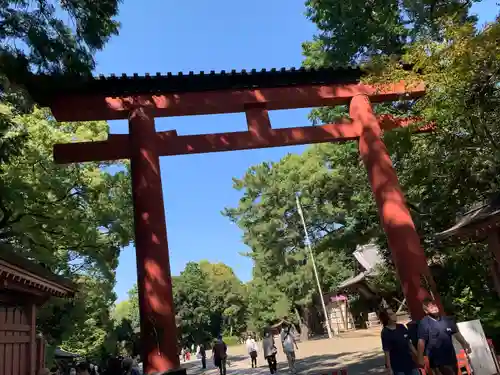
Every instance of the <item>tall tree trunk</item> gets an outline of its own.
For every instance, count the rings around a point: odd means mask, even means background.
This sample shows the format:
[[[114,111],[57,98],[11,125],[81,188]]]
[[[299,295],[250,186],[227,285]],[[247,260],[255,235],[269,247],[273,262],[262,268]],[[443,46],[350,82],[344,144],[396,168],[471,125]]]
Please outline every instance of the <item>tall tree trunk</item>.
[[[295,306],[294,308],[294,312],[295,312],[296,319],[299,325],[303,324],[302,323],[302,320],[298,310]]]
[[[308,325],[308,321],[307,317],[308,313],[307,308],[302,308],[303,315],[301,316],[298,310],[295,307],[295,313],[298,319],[300,327],[300,340],[303,342],[309,340],[309,333],[310,331]]]

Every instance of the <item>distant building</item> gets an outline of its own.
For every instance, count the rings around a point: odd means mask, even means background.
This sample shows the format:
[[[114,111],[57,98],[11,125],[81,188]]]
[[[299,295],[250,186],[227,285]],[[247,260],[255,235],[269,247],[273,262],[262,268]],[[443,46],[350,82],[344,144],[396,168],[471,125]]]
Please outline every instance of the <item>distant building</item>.
[[[359,273],[348,279],[342,282],[331,292],[323,296],[327,310],[331,329],[336,333],[353,329],[358,325],[367,324],[368,318],[368,312],[372,310],[379,302],[379,298],[376,290],[369,282],[369,277],[377,274],[377,266],[383,264],[384,260],[380,254],[378,245],[372,244],[367,244],[357,247],[353,254],[357,261]],[[348,295],[354,293],[359,293],[367,302],[366,311],[356,315],[362,315],[355,319],[349,303]]]
[[[375,298],[378,292],[368,283],[367,277],[376,275],[377,270],[377,266],[383,264],[384,260],[380,254],[378,245],[372,244],[357,246],[357,247],[353,254],[360,266],[361,270],[358,274],[344,281],[337,286],[337,292],[349,290],[353,290],[358,292],[366,298],[371,299]]]

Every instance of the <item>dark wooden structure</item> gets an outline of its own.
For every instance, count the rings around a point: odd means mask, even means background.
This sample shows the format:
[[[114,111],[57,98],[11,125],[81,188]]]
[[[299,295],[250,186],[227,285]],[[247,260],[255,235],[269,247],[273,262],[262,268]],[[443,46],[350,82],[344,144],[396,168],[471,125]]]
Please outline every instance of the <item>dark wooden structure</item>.
[[[436,234],[436,239],[440,240],[463,241],[487,242],[492,258],[489,267],[496,293],[500,298],[500,193],[489,200],[475,204],[472,208],[458,219],[455,225],[444,231]]]
[[[131,159],[131,167],[139,298],[141,317],[141,339],[146,373],[179,369],[179,364],[168,247],[159,160],[160,156],[239,150],[327,142],[358,141],[360,154],[365,166],[396,267],[412,314],[417,318],[423,315],[421,302],[428,294],[423,278],[434,288],[427,262],[389,155],[381,137],[382,132],[413,123],[417,120],[374,115],[371,104],[404,99],[415,99],[425,94],[424,83],[410,85],[405,82],[373,86],[361,83],[364,72],[356,68],[343,69],[243,71],[156,75],[108,77],[28,76],[21,82],[40,105],[50,107],[57,121],[81,121],[129,119],[129,134],[111,135],[104,141],[54,145],[54,158],[57,163],[74,163],[105,160]],[[180,136],[176,131],[155,132],[155,117],[197,115],[245,112],[248,131]],[[269,110],[330,106],[349,105],[350,118],[331,124],[280,129],[273,129],[268,114]],[[433,127],[421,127],[416,131],[429,131]]]
[[[67,281],[51,273],[44,268],[17,255],[5,249],[0,249],[0,375],[36,375],[40,369],[44,367],[45,345],[43,338],[36,334],[36,316],[37,306],[41,305],[52,296],[64,298],[73,296],[75,292],[75,287]]]

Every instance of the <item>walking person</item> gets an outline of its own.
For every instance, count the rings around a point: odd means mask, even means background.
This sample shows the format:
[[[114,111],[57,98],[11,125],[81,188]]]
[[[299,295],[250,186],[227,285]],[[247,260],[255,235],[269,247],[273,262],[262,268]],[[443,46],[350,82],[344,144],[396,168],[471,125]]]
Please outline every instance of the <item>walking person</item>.
[[[264,334],[263,344],[262,342],[263,348],[264,356],[268,362],[270,373],[273,374],[277,371],[277,361],[276,359],[277,349],[275,345],[274,339],[269,330],[266,330]]]
[[[458,375],[457,357],[452,340],[453,335],[467,353],[471,352],[470,346],[459,331],[455,321],[449,317],[442,316],[437,305],[433,299],[426,299],[423,304],[424,311],[427,315],[419,322],[418,333],[418,361],[421,366],[425,365],[424,358],[424,354],[428,357],[429,365],[433,372],[443,375]]]
[[[205,345],[206,344],[202,343],[198,346],[198,353],[201,359],[202,367],[202,369],[206,369],[206,352]]]
[[[215,366],[219,368],[220,374],[221,375],[226,375],[227,348],[227,346],[222,339],[222,335],[219,335],[218,338],[213,347],[213,358]]]
[[[384,352],[386,365],[389,375],[420,375],[414,360],[417,358],[417,352],[411,341],[411,338],[407,328],[401,324],[397,324],[397,316],[391,309],[387,309],[379,314],[379,318],[383,326],[381,334],[382,347]]]
[[[246,344],[247,350],[251,359],[251,364],[252,368],[256,368],[257,366],[257,345],[254,338],[253,339],[252,335],[248,335],[248,337],[246,341]]]
[[[297,373],[295,365],[296,356],[295,355],[295,349],[298,349],[298,347],[291,331],[292,327],[290,324],[284,322],[282,325],[281,334],[280,334],[283,350],[286,356],[288,363],[290,372],[293,374]]]

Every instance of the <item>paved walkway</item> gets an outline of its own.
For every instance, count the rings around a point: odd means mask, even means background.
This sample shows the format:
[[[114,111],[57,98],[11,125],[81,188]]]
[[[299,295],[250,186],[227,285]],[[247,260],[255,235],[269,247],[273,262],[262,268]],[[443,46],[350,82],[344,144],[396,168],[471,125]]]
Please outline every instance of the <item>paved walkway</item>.
[[[297,360],[297,369],[299,374],[314,375],[320,375],[339,368],[347,368],[349,375],[368,374],[384,374],[383,360],[380,341],[380,330],[374,329],[372,330],[362,330],[341,335],[330,340],[328,339],[312,340],[298,344],[299,348],[296,352]],[[249,358],[243,345],[228,348],[229,362],[227,369],[227,375],[260,375],[269,374],[269,369],[260,349],[258,360],[258,368],[252,370]],[[207,358],[207,369],[202,372],[200,361],[184,364],[189,375],[218,375],[218,370],[214,366],[211,358]],[[277,340],[278,354],[278,373],[289,373],[286,359]]]

